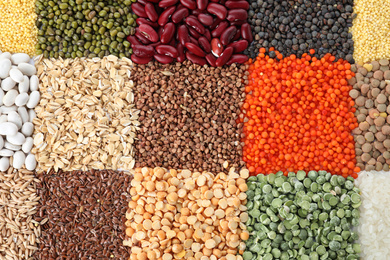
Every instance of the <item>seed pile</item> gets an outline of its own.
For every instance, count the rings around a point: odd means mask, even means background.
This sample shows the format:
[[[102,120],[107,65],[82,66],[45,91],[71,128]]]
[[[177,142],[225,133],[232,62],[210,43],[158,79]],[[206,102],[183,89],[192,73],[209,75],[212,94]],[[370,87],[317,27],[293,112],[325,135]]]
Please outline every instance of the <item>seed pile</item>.
[[[36,208],[39,200],[37,193],[37,185],[39,181],[32,172],[24,169],[19,170],[15,170],[11,167],[5,172],[0,172],[0,259],[29,259],[38,248],[36,244],[39,240],[41,230],[40,223],[35,221],[33,217],[37,210]]]
[[[243,260],[261,259],[359,259],[360,245],[356,243],[359,235],[351,228],[358,225],[359,213],[358,207],[361,205],[360,190],[354,186],[352,177],[346,178],[323,171],[309,171],[307,175],[303,170],[296,173],[291,172],[285,177],[281,171],[275,174],[253,176],[248,179],[247,204],[249,218],[246,224],[250,235],[246,243],[247,249],[243,255]]]
[[[0,171],[6,171],[11,164],[16,169],[20,169],[24,166],[29,170],[34,170],[36,167],[36,160],[34,154],[30,154],[33,144],[33,140],[32,136],[34,129],[32,121],[35,117],[34,107],[38,104],[40,98],[38,77],[35,75],[37,71],[28,54],[22,53],[17,53],[12,55],[8,52],[0,53],[0,80],[1,84],[0,93]]]
[[[357,14],[353,22],[352,32],[355,50],[353,55],[356,62],[368,62],[381,59],[390,59],[390,42],[388,42],[390,30],[390,2],[386,0],[354,0],[354,12]]]
[[[249,236],[244,224],[248,219],[245,206],[247,186],[245,182],[249,175],[249,170],[243,169],[238,173],[231,167],[228,173],[222,172],[216,175],[209,172],[192,172],[188,170],[168,170],[161,168],[145,168],[136,168],[131,190],[132,199],[129,203],[129,210],[126,214],[126,235],[130,237],[123,242],[132,248],[130,259],[161,259],[165,260],[180,259],[193,259],[228,260],[243,259],[237,253],[242,254],[246,244],[240,240],[246,240]]]
[[[135,15],[131,13],[131,0],[113,0],[101,1],[93,0],[89,1],[77,0],[73,1],[63,0],[55,0],[51,1],[43,0],[38,0],[36,3],[36,11],[38,15],[37,25],[38,29],[38,43],[36,46],[36,55],[43,54],[45,58],[53,57],[55,58],[98,57],[102,58],[111,54],[120,57],[129,57],[131,53],[130,43],[125,40],[127,36],[135,32]]]
[[[132,169],[135,163],[133,156],[134,152],[133,144],[136,137],[136,131],[139,125],[138,118],[139,111],[135,110],[133,90],[134,84],[129,78],[132,68],[132,63],[128,58],[119,59],[112,55],[101,59],[97,58],[89,59],[84,58],[51,60],[47,59],[41,60],[37,66],[39,78],[41,83],[40,88],[42,95],[41,101],[36,108],[37,118],[33,120],[35,125],[34,146],[33,151],[37,158],[39,170],[46,171],[53,167],[56,171],[60,168],[64,170],[111,169],[122,169],[127,170]]]
[[[125,234],[125,227],[127,203],[130,199],[130,189],[131,177],[125,174],[108,170],[100,171],[92,170],[88,172],[75,171],[58,173],[51,171],[47,174],[40,174],[38,177],[41,182],[38,186],[38,194],[41,199],[35,219],[45,223],[42,227],[42,235],[40,239],[39,248],[34,256],[38,259],[128,259],[130,255],[128,249],[122,245]]]
[[[250,79],[245,91],[247,93],[240,122],[245,122],[243,130],[245,136],[244,140],[243,157],[251,174],[270,173],[278,171],[317,170],[325,170],[345,176],[351,175],[357,177],[356,172],[360,170],[356,166],[354,142],[351,132],[358,125],[354,116],[355,109],[353,100],[349,96],[350,87],[347,81],[354,75],[348,62],[341,59],[334,63],[335,57],[328,54],[319,60],[315,57],[305,54],[299,59],[292,55],[279,61],[264,55],[265,49],[261,48],[259,57],[249,68]],[[275,55],[279,56],[279,52],[275,51]]]
[[[273,46],[285,56],[294,54],[300,57],[311,49],[315,49],[317,59],[328,53],[332,54],[337,59],[342,58],[352,63],[353,46],[352,35],[348,30],[352,25],[353,0],[338,1],[334,0],[321,1],[305,0],[290,1],[284,0],[250,0],[250,6],[248,22],[251,24],[253,33],[254,40],[246,52],[250,57],[255,58],[258,54],[258,50],[262,47],[268,48]]]
[[[19,53],[19,52],[26,53],[32,57],[35,53],[34,47],[37,41],[37,28],[35,24],[37,17],[35,9],[34,1],[19,1],[1,0],[0,3],[0,51],[6,52]]]
[[[390,176],[388,172],[372,172],[361,171],[356,181],[356,186],[361,190],[362,204],[360,208],[360,224],[357,228],[360,242],[362,246],[362,259],[390,259],[390,251],[388,246],[390,243],[390,222],[388,217],[390,213],[388,207],[384,207],[383,205],[389,205],[390,199],[388,192],[390,189]]]
[[[357,166],[367,171],[374,170],[380,171],[383,170],[389,171],[390,162],[390,73],[389,60],[384,59],[364,64],[363,66],[357,65],[352,66],[352,70],[356,72],[356,76],[350,79],[350,83],[354,86],[350,92],[350,96],[355,99],[356,115],[359,125],[353,132],[354,134],[357,164]]]
[[[136,166],[141,168],[145,165],[179,169],[188,169],[194,171],[221,171],[226,160],[230,166],[240,167],[244,165],[242,161],[242,146],[240,142],[242,124],[236,123],[244,97],[244,86],[247,82],[246,65],[234,65],[223,68],[201,67],[187,61],[181,64],[171,65],[163,65],[155,63],[148,66],[138,65],[132,74],[132,79],[137,87],[136,102],[137,109],[141,110],[139,120],[142,124],[138,133],[136,145]]]

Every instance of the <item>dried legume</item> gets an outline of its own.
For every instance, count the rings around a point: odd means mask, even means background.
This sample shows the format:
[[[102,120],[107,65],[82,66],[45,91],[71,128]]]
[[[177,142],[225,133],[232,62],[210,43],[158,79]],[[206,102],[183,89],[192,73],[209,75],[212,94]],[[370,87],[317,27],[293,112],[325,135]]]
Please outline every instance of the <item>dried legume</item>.
[[[242,125],[236,123],[244,97],[243,88],[247,81],[246,65],[234,65],[223,68],[201,67],[187,61],[181,64],[167,65],[155,63],[148,66],[142,65],[136,65],[131,78],[137,86],[135,101],[137,109],[141,110],[139,119],[141,125],[137,137],[135,155],[137,168],[146,165],[180,169],[218,171],[223,170],[223,163],[227,162],[228,166],[242,167],[244,164],[242,160],[242,146],[240,142]]]
[[[46,223],[42,225],[42,234],[39,244],[39,248],[34,256],[37,259],[50,259],[54,258],[63,259],[129,259],[129,250],[121,244],[125,236],[125,215],[127,208],[127,202],[130,198],[130,189],[131,177],[122,173],[107,170],[101,171],[92,170],[88,172],[75,171],[71,172],[61,172],[57,173],[53,171],[38,176],[41,183],[37,185],[40,202],[35,220]]]
[[[246,249],[243,255],[243,260],[262,259],[334,259],[338,258],[345,259],[359,259],[360,245],[356,243],[358,236],[351,227],[358,225],[359,212],[358,208],[361,204],[360,190],[354,186],[352,177],[346,178],[323,171],[310,171],[306,174],[303,170],[296,173],[291,172],[285,177],[282,171],[275,174],[251,176],[248,180],[247,205],[249,217],[246,223],[250,236],[246,243]]]
[[[349,175],[357,177],[356,173],[359,169],[355,167],[355,154],[353,137],[350,133],[357,125],[356,119],[353,114],[355,110],[353,101],[348,94],[351,89],[347,81],[354,75],[348,62],[341,59],[334,63],[335,57],[328,54],[320,59],[305,54],[299,59],[292,55],[279,61],[264,55],[265,49],[261,49],[259,56],[249,68],[250,81],[245,91],[247,93],[240,122],[245,122],[243,130],[245,135],[243,153],[243,157],[251,174],[270,173],[277,171],[316,170],[325,169],[334,174],[339,174],[345,177]],[[275,55],[279,56],[279,52],[275,51]]]
[[[128,237],[123,243],[131,248],[131,254],[130,259],[183,259],[238,260],[243,258],[236,253],[242,254],[245,247],[243,240],[248,239],[249,235],[243,223],[249,219],[245,208],[247,186],[245,182],[249,175],[248,169],[243,169],[238,172],[232,167],[227,174],[222,172],[216,175],[209,172],[192,172],[188,170],[167,170],[163,168],[144,168],[136,168],[130,192],[133,199],[129,202],[129,209],[126,213],[126,233]]]

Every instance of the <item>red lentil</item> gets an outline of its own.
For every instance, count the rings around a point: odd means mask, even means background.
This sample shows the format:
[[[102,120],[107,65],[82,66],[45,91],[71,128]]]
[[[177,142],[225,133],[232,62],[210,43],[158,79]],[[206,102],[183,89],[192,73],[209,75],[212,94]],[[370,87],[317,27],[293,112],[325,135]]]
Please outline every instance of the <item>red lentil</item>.
[[[346,81],[355,75],[351,70],[351,66],[347,61],[340,59],[335,63],[335,57],[327,53],[321,60],[311,56],[315,51],[303,55],[299,60],[295,55],[283,58],[279,52],[275,51],[277,60],[265,55],[265,49],[261,47],[259,55],[255,60],[249,60],[250,65],[249,70],[250,80],[245,90],[247,95],[242,110],[240,121],[244,121],[244,139],[243,158],[251,174],[268,173],[280,171],[289,172],[300,170],[324,170],[347,177],[349,175],[356,178],[359,169],[356,165],[354,141],[351,131],[358,126],[354,113],[354,102],[349,96],[349,92],[352,88]]]

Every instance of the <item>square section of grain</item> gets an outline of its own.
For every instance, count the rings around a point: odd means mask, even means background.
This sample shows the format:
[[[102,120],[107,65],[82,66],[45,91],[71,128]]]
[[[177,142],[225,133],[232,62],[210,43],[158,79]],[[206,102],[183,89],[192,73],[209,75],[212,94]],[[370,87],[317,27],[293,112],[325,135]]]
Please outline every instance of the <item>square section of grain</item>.
[[[219,171],[223,169],[222,165],[226,161],[230,166],[243,167],[241,137],[241,125],[236,123],[243,100],[245,96],[243,90],[247,80],[246,65],[238,66],[234,65],[222,68],[203,67],[187,62],[182,64],[164,65],[155,63],[151,66],[139,65],[135,68],[131,78],[137,86],[135,101],[137,109],[141,110],[139,120],[141,124],[136,143],[136,166],[142,167],[147,165],[151,167],[159,166],[168,168],[187,169],[194,171],[206,170]]]
[[[138,112],[135,108],[133,90],[134,85],[129,77],[132,67],[132,62],[127,58],[119,59],[114,56],[109,56],[102,59],[96,58],[91,59],[83,58],[61,60],[45,59],[39,61],[37,66],[40,83],[41,99],[36,109],[37,117],[34,121],[35,128],[34,143],[35,147],[33,151],[36,156],[39,171],[47,171],[51,168],[69,170],[106,169],[131,169],[135,163],[133,157],[134,150],[133,144],[138,126]]]

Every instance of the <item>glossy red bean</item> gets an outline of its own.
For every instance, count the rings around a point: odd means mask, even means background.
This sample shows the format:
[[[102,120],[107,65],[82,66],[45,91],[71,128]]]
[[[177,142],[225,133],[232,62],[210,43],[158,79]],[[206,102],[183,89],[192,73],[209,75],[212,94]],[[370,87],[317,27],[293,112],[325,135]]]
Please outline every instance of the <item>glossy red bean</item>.
[[[213,30],[219,26],[219,24],[223,21],[218,18],[214,18],[213,24],[208,28],[211,30]]]
[[[200,46],[206,53],[210,53],[211,51],[211,46],[209,41],[206,37],[202,36],[203,37],[199,37],[198,41]]]
[[[234,21],[230,22],[230,25],[234,25],[239,27],[243,24],[247,22],[246,20],[236,20],[238,21]]]
[[[158,4],[158,6],[162,8],[166,8],[174,5],[180,1],[178,0],[161,0]]]
[[[150,62],[151,60],[152,62],[153,57],[140,57],[134,54],[133,53],[130,57],[132,61],[138,64],[146,64]]]
[[[149,25],[145,24],[143,24],[138,27],[139,28],[139,32],[146,38],[150,41],[153,42],[157,42],[159,39],[157,32]]]
[[[190,27],[188,28],[189,30],[189,32],[191,36],[197,39],[199,39],[200,36],[201,38],[201,35],[194,29]]]
[[[187,59],[191,61],[192,63],[197,64],[202,66],[207,64],[207,63],[206,59],[198,56],[192,53],[188,52],[186,52],[186,55]]]
[[[146,45],[152,43],[152,42],[147,39],[139,30],[137,27],[136,30],[135,34],[134,34],[139,41],[143,44]]]
[[[176,48],[172,46],[168,45],[158,45],[160,46],[156,47],[156,50],[158,54],[169,56],[173,58],[177,58],[178,56],[178,52]]]
[[[156,22],[158,18],[158,15],[155,9],[153,4],[151,3],[147,3],[145,6],[145,11],[148,17],[152,22]]]
[[[236,34],[237,32],[237,28],[234,26],[230,26],[224,31],[222,33],[220,37],[221,43],[224,45],[228,45],[232,40]]]
[[[161,43],[165,44],[169,43],[172,39],[175,33],[176,28],[174,24],[172,23],[168,23],[164,26],[164,30],[163,31],[160,39]]]
[[[195,38],[191,36],[189,36],[190,40],[190,43],[192,43],[196,45],[200,45],[199,44],[196,38]]]
[[[215,63],[217,59],[214,55],[210,53],[211,54],[207,54],[205,58],[206,58],[206,59],[209,64],[210,65],[214,67],[216,67],[216,64]]]
[[[229,10],[226,19],[231,22],[236,21],[242,20],[246,21],[248,17],[248,14],[246,10],[242,9],[232,9],[234,10]]]
[[[235,53],[239,53],[245,50],[248,46],[248,42],[245,40],[240,40],[235,42],[234,42],[228,45],[228,47],[232,47],[233,48],[233,52]]]
[[[188,9],[184,7],[185,8],[177,9],[175,12],[172,16],[171,18],[174,23],[178,23],[180,22],[189,15],[189,11]]]
[[[147,0],[137,0],[137,3],[139,3],[145,6],[148,2]]]
[[[137,39],[135,36],[127,36],[127,38],[126,38],[129,43],[130,41],[131,46],[137,45],[141,45],[141,42],[138,40]]]
[[[241,27],[241,34],[242,38],[248,41],[248,43],[251,43],[253,41],[253,37],[251,27],[249,24],[250,23],[244,23]]]
[[[141,18],[137,18],[136,21],[136,22],[138,26],[143,24],[147,24],[154,28],[158,28],[159,26],[156,22],[152,22],[149,20],[145,18],[139,17]]]
[[[201,13],[201,14],[198,15],[198,19],[202,24],[206,26],[210,26],[212,25],[214,21],[213,22],[213,17],[210,15]]]
[[[228,13],[226,8],[223,5],[215,3],[209,3],[207,7],[207,11],[212,14],[216,15],[219,19],[224,20],[226,17],[227,13]]]
[[[189,51],[196,55],[200,57],[205,57],[206,55],[206,53],[198,46],[192,43],[186,43],[185,46]]]
[[[181,25],[178,27],[177,34],[177,38],[181,45],[182,43],[183,47],[187,41],[188,43],[190,40],[189,36],[189,32],[186,25]]]
[[[133,52],[136,56],[144,58],[145,57],[153,57],[154,53],[154,48],[152,46],[140,45],[136,45],[132,47]]]
[[[176,6],[173,6],[169,7],[162,12],[158,20],[158,24],[161,26],[163,26],[168,22],[172,15],[175,11],[176,10]]]
[[[159,27],[158,32],[157,32],[160,39],[161,39],[161,36],[164,30],[164,27]]]
[[[183,6],[187,7],[188,9],[195,10],[196,8],[196,2],[193,0],[180,0],[180,2],[181,2]]]
[[[243,9],[248,10],[249,8],[249,3],[246,1],[240,1],[228,0],[227,2],[226,0],[225,6],[229,9]]]
[[[164,55],[159,54],[155,54],[154,57],[155,60],[163,64],[167,64],[172,63],[174,59],[171,57]]]
[[[198,19],[192,16],[190,16],[186,18],[185,21],[187,25],[195,29],[198,33],[203,34],[204,34],[205,30],[204,26],[197,20]]]
[[[208,0],[196,0],[197,6],[198,9],[201,10],[205,10],[207,8],[208,4]]]
[[[177,61],[180,62],[184,62],[184,61],[186,57],[184,51],[184,47],[183,45],[179,43],[176,48],[177,48],[178,54]]]
[[[206,11],[202,10],[197,9],[193,10],[192,9],[191,15],[194,15],[192,16],[197,17],[200,13],[204,13]]]
[[[132,11],[137,15],[137,16],[146,18],[148,17],[145,11],[145,7],[141,4],[136,2],[137,3],[133,3],[131,6]]]
[[[160,45],[161,45],[161,42],[155,42],[157,43],[152,43],[147,46],[150,46],[152,47],[155,48]]]
[[[219,39],[218,38],[214,38],[213,40],[212,38],[211,45],[211,51],[214,56],[218,58],[222,53],[223,51],[223,46]]]
[[[223,52],[218,58],[216,61],[216,66],[220,67],[221,66],[225,65],[231,57],[233,53],[233,48],[231,47],[227,47]]]
[[[232,42],[235,41],[239,40],[241,37],[241,33],[240,29],[237,29],[237,31],[235,35],[232,40]]]
[[[226,21],[224,21],[220,23],[211,33],[212,37],[217,38],[215,37],[219,37],[222,33],[223,32],[226,30],[229,25],[230,24]]]
[[[234,63],[237,63],[242,64],[249,60],[248,56],[247,56],[243,54],[235,54],[231,56],[231,57],[226,64],[226,65],[230,65]]]
[[[204,38],[205,36],[210,42],[211,40],[211,34],[209,30],[207,29],[206,29],[204,34]]]

